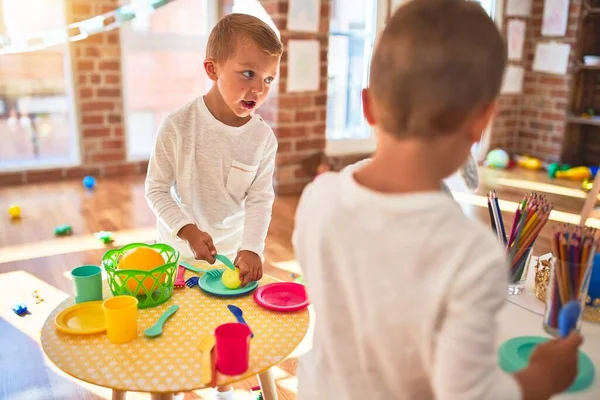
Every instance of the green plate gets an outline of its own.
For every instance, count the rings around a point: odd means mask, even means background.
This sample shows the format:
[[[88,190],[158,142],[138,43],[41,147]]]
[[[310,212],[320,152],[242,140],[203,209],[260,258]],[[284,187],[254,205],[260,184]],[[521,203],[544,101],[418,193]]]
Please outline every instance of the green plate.
[[[224,286],[221,279],[221,276],[216,277],[212,277],[207,274],[203,274],[198,281],[198,283],[201,289],[206,292],[217,296],[226,297],[240,296],[251,292],[255,290],[258,286],[258,282],[252,282],[245,286],[237,289],[229,289]]]
[[[529,358],[531,354],[536,346],[549,340],[548,338],[533,336],[524,336],[510,339],[504,342],[500,347],[498,353],[500,366],[506,373],[513,373],[527,366]],[[579,371],[575,381],[567,390],[567,392],[577,392],[586,389],[593,383],[594,377],[594,365],[588,356],[579,350],[578,367]]]

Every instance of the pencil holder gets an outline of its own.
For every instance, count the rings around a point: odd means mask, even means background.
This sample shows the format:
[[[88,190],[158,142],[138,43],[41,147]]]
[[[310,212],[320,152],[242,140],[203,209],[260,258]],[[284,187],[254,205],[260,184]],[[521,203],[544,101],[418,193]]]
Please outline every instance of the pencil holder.
[[[528,246],[523,248],[519,247],[513,248],[507,250],[509,263],[509,279],[508,294],[512,295],[521,293],[525,291],[527,277],[535,243],[535,241]]]
[[[589,257],[587,264],[576,264],[553,257],[551,261],[550,274],[546,294],[546,306],[544,316],[543,326],[546,332],[552,336],[559,337],[558,324],[559,324],[558,317],[562,307],[571,301],[576,301],[580,304],[582,311],[585,305],[587,294],[590,282],[591,268],[593,257]],[[582,314],[580,312],[575,329],[579,332]]]

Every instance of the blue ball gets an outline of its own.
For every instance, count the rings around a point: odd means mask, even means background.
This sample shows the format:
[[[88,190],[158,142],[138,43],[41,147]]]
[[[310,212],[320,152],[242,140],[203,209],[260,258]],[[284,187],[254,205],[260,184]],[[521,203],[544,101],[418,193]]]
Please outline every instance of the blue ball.
[[[94,177],[92,176],[85,176],[82,181],[83,185],[86,189],[93,189],[95,185],[96,182]]]

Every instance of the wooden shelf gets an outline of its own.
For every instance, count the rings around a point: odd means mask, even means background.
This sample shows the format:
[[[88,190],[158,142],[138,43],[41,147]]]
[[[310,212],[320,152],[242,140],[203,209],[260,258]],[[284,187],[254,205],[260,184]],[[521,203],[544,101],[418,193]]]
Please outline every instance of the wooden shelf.
[[[600,70],[600,64],[596,65],[587,65],[583,63],[580,62],[576,64],[576,69],[587,70]]]
[[[567,122],[572,123],[587,125],[600,126],[600,116],[591,117],[591,118],[576,116],[572,114],[568,114],[567,117]]]

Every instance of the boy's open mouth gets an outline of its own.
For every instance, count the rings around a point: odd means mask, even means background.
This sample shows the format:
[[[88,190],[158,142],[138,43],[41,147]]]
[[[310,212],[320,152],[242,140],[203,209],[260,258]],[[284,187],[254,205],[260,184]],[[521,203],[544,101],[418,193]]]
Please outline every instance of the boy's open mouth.
[[[241,103],[243,108],[250,110],[254,108],[256,106],[256,102],[254,101],[246,101],[242,100]]]

